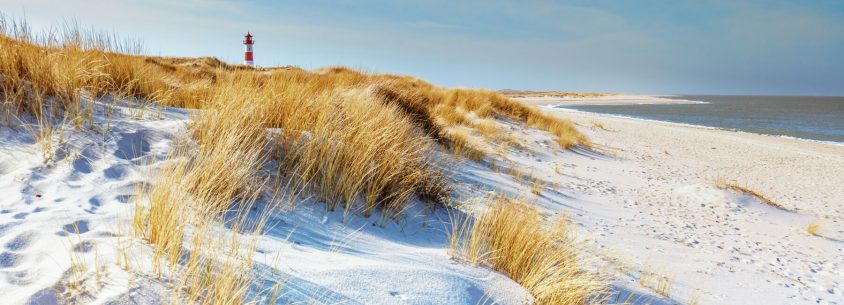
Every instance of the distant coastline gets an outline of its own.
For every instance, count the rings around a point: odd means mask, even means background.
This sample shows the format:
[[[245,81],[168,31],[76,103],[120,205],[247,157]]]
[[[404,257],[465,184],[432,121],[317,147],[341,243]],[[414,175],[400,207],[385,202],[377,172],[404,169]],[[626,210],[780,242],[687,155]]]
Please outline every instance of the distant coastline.
[[[683,99],[676,96],[666,95],[640,95],[636,94],[586,93],[565,93],[568,95],[557,93],[548,94],[536,93],[529,95],[503,93],[507,96],[532,105],[633,105],[656,104],[696,104],[705,102]]]
[[[713,130],[743,134],[754,136],[769,137],[787,140],[794,140],[808,143],[830,145],[844,147],[844,142],[817,140],[784,135],[762,133],[742,130],[738,129],[685,123],[662,120],[650,119],[625,115],[602,113],[593,112],[561,107],[554,107],[554,104],[542,105],[542,107],[557,112],[563,112],[581,115],[589,115],[604,118],[611,118],[615,119],[636,121],[652,123],[683,128],[692,128],[706,130]]]
[[[608,95],[594,98],[567,98],[535,97],[518,99],[532,104],[552,108],[603,114],[618,117],[668,123],[765,135],[836,145],[844,145],[844,98],[828,97],[755,96],[687,96],[625,95]]]

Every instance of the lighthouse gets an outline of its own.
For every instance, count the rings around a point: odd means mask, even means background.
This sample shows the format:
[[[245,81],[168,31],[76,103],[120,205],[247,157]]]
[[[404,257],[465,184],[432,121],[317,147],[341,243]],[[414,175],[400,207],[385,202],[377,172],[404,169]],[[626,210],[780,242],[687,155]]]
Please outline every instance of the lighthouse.
[[[245,52],[244,63],[245,65],[254,66],[253,55],[253,47],[254,41],[252,40],[252,36],[248,31],[245,37],[245,41],[244,39],[243,43],[245,46]]]

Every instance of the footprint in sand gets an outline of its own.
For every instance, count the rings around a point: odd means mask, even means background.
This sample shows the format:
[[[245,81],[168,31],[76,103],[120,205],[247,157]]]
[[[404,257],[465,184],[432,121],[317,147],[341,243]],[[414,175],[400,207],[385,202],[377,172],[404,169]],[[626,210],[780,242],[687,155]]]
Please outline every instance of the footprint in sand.
[[[72,248],[74,252],[83,253],[87,253],[91,251],[94,247],[94,243],[90,241],[83,241],[73,246],[73,248]]]
[[[67,233],[74,234],[81,234],[85,233],[89,231],[89,222],[86,220],[81,220],[74,223],[64,225],[63,230],[55,234],[66,237]]]
[[[131,195],[127,194],[125,195],[121,195],[115,196],[115,200],[121,203],[129,203],[134,197],[134,195]]]
[[[32,230],[28,232],[20,233],[15,237],[4,245],[4,248],[11,251],[18,251],[23,250],[30,246],[33,239],[36,235]]]
[[[121,179],[125,177],[127,175],[128,171],[127,166],[125,165],[116,164],[104,170],[104,176],[109,179]]]
[[[130,160],[147,155],[150,151],[150,145],[147,133],[143,131],[137,131],[132,133],[123,133],[117,143],[117,150],[113,153],[117,157],[126,160]]]
[[[9,229],[10,229],[20,224],[22,222],[12,222],[8,223],[0,224],[0,237],[3,237]]]
[[[85,174],[89,174],[93,171],[93,167],[88,159],[83,157],[80,157],[73,161],[72,166],[73,164],[73,169],[77,172]]]
[[[85,211],[91,214],[95,214],[102,204],[100,198],[95,196],[95,197],[90,198],[88,201],[90,207],[87,209],[85,209]]]
[[[74,160],[72,164],[75,172],[85,174],[89,174],[93,172],[93,162],[100,160],[102,156],[96,148],[92,146],[84,148],[79,157]]]
[[[44,289],[35,293],[26,303],[28,305],[54,305],[59,304],[59,298],[54,290],[49,288],[48,289]]]
[[[2,252],[4,253],[0,253],[0,268],[12,268],[18,266],[20,261],[20,255],[16,253],[10,252]]]

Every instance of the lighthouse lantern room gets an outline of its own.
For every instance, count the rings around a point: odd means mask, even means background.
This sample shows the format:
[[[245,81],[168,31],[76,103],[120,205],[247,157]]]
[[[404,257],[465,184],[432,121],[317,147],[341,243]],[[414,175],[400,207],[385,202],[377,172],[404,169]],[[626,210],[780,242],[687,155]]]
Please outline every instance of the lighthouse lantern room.
[[[245,46],[245,51],[244,64],[251,66],[254,66],[253,55],[253,47],[254,42],[252,38],[253,37],[248,31],[245,37],[245,41],[244,39],[243,43]]]

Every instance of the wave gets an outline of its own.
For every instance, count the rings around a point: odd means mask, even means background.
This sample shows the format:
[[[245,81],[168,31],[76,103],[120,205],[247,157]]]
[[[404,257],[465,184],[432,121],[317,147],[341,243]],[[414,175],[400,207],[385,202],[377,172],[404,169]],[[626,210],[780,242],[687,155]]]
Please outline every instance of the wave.
[[[844,142],[828,141],[822,140],[808,139],[785,135],[776,135],[762,134],[760,135],[774,136],[788,139],[799,140],[817,143],[833,145],[840,146],[844,147]]]

